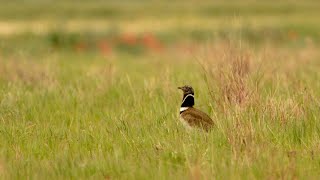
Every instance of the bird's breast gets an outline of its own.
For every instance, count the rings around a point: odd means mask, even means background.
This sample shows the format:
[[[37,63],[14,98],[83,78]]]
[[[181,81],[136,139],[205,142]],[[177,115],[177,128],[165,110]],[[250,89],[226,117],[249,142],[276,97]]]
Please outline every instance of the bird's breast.
[[[181,115],[181,113],[179,119],[181,123],[182,123],[184,127],[190,130],[193,128],[189,125],[189,124]]]

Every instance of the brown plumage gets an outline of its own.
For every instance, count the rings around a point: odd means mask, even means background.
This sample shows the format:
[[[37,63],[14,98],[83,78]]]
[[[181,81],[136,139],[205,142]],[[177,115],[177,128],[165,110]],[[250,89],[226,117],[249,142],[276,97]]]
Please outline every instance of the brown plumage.
[[[211,130],[210,129],[213,125],[213,121],[208,115],[201,111],[195,108],[191,107],[181,113],[180,116],[182,119],[182,120],[186,121],[189,126],[192,127],[196,127],[201,128],[207,131]]]
[[[193,128],[194,127],[200,128],[206,131],[210,130],[214,124],[213,120],[205,113],[195,108],[193,108],[194,102],[194,91],[192,87],[190,86],[182,86],[184,87],[179,87],[184,93],[182,102],[180,110],[180,119],[185,126],[189,129]]]

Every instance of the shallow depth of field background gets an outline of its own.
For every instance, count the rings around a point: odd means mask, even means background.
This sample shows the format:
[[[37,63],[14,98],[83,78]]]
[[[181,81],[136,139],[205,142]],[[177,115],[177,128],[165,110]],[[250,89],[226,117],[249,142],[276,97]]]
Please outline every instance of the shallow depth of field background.
[[[28,0],[24,1],[1,1],[0,14],[0,179],[214,179],[320,179],[320,78],[320,3],[314,0],[256,1],[250,0],[221,2],[201,1],[121,1],[53,1]],[[196,92],[196,107],[208,113],[215,120],[215,127],[208,134],[198,130],[187,132],[178,120],[179,108],[182,96],[177,87],[185,84],[192,85]]]

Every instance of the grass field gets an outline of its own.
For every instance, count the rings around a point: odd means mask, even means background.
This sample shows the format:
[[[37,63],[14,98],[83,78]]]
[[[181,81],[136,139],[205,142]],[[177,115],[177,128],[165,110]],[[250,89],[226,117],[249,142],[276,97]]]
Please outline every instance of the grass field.
[[[101,1],[82,1],[77,4],[59,1],[52,5],[49,1],[31,1],[3,3],[0,9],[0,179],[320,179],[320,173],[320,34],[319,15],[320,4],[316,1],[301,1],[261,2],[245,0],[232,3],[203,2],[195,6],[192,2],[182,3],[175,1],[170,6],[163,2],[149,2],[105,3]],[[187,84],[192,85],[196,92],[196,107],[208,113],[215,123],[215,127],[208,134],[199,130],[187,131],[178,120],[182,94],[176,87]]]

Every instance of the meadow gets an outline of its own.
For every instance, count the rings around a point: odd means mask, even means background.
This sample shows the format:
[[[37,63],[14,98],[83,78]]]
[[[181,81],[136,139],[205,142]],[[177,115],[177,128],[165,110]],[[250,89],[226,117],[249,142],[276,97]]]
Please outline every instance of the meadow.
[[[316,1],[299,1],[263,2],[247,0],[230,3],[202,1],[195,6],[193,1],[184,2],[176,1],[171,2],[153,1],[148,2],[132,1],[125,2],[80,1],[76,4],[70,1],[4,1],[0,10],[0,179],[320,179],[320,34],[319,15],[320,3]],[[207,133],[200,130],[187,131],[178,120],[182,94],[176,87],[187,84],[195,88],[196,107],[208,113],[215,123],[214,129]]]

